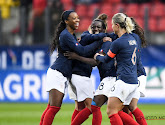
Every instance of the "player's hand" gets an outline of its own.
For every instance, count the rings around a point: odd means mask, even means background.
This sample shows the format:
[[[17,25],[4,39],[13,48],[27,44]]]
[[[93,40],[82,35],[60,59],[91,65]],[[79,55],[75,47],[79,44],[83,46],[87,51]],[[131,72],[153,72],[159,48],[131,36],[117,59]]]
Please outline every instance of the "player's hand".
[[[103,42],[109,41],[112,42],[112,39],[109,37],[104,37],[103,40]]]
[[[98,55],[103,56],[105,56],[99,53],[96,53],[94,56],[95,61],[96,59],[96,58]]]
[[[77,41],[80,42],[81,38],[77,38]]]
[[[68,51],[64,53],[64,56],[68,58],[69,59],[77,59],[79,55],[73,52],[70,52]]]

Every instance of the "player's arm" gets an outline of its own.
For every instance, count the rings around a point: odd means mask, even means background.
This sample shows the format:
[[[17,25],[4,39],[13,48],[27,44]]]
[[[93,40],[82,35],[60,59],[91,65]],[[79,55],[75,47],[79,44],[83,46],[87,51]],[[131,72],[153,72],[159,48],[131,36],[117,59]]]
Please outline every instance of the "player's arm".
[[[81,35],[81,39],[80,43],[82,43],[82,42],[86,44],[86,45],[89,44],[93,43],[94,42],[102,39],[108,35],[105,33],[91,34],[88,32],[89,33],[85,32]]]
[[[101,62],[106,63],[108,62],[115,57],[118,50],[119,49],[117,44],[115,43],[117,42],[112,42],[109,50],[107,53],[108,54],[104,56],[98,53],[95,54],[94,59],[95,59]],[[113,51],[114,52],[111,51],[112,49]]]
[[[109,50],[107,54],[106,56],[105,54],[105,56],[98,53],[95,54],[94,59],[100,61],[98,62],[107,63],[108,62],[115,57],[116,54],[113,53]]]
[[[68,59],[75,59],[80,61],[91,65],[94,66],[98,65],[98,63],[95,59],[91,58],[87,58],[82,56],[80,56],[77,54],[76,53],[67,51],[68,52],[64,53],[64,56],[68,57]]]
[[[107,37],[110,37],[112,40],[113,41],[117,39],[119,37],[114,33],[107,33]]]
[[[141,50],[139,49],[137,53],[137,73],[138,77],[142,75],[145,75],[146,77],[146,73],[143,65],[141,59]]]
[[[84,56],[88,55],[88,53],[92,52],[92,51],[97,49],[102,43],[104,41],[99,40],[101,41],[91,43],[91,44],[84,46],[83,46],[77,41],[72,37],[68,35],[69,36],[65,36],[67,37],[66,41],[65,41],[68,46],[75,52],[82,56]]]

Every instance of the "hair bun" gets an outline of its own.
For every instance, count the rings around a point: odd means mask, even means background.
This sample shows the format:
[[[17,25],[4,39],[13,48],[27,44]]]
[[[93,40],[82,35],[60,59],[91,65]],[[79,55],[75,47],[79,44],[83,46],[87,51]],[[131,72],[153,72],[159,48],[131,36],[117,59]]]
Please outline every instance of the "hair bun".
[[[101,14],[95,19],[100,19],[104,21],[107,20],[108,16],[105,14]]]

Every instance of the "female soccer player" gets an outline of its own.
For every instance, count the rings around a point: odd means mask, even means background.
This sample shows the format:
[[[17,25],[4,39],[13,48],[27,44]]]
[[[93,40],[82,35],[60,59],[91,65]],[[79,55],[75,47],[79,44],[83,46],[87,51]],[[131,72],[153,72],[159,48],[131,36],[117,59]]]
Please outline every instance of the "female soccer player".
[[[140,55],[141,49],[141,47],[145,47],[147,43],[146,42],[143,29],[137,24],[133,18],[131,18],[135,25],[135,29],[134,29],[132,34],[136,39],[138,43],[138,49],[137,58],[138,56],[137,63],[137,68],[138,80],[140,81],[140,85],[138,88],[137,94],[134,94],[133,98],[129,106],[129,108],[133,113],[137,122],[141,125],[145,125],[147,124],[143,114],[139,108],[138,110],[137,103],[141,93],[141,97],[144,97],[145,95],[144,91],[146,79],[146,75],[145,70],[142,64]],[[96,91],[94,98],[94,101],[92,107],[97,107],[98,110],[95,110],[93,114],[93,121],[95,121],[93,125],[100,125],[101,123],[101,113],[98,107],[98,106],[101,107],[107,100],[108,94],[111,89],[111,86],[113,86],[113,79],[114,79],[112,74],[114,73],[113,71],[113,64],[111,63],[110,62],[108,67],[108,63],[100,63],[101,66],[102,67],[98,66],[100,74],[102,80],[97,90]],[[86,58],[78,55],[72,52],[68,52],[67,54],[70,59],[76,59],[92,65],[97,65],[97,63],[94,59],[90,58]],[[108,47],[110,47],[107,43],[111,44],[109,43],[111,42],[104,42],[103,44],[100,52],[106,52]],[[123,120],[123,116],[126,113],[120,112],[119,113],[124,123],[126,119],[124,118]],[[113,40],[117,38],[117,37],[111,34],[110,35],[113,39]],[[126,109],[128,114],[128,109],[124,108],[124,112]],[[108,75],[109,77],[104,77]],[[109,68],[110,65],[112,68]],[[126,104],[125,102],[124,106]]]
[[[134,95],[132,100],[130,104],[128,105],[126,101],[124,104],[125,105],[126,105],[124,109],[124,111],[130,114],[130,115],[132,114],[134,115],[137,122],[141,125],[147,125],[147,123],[142,112],[137,106],[138,101],[140,97],[144,97],[145,95],[146,76],[146,73],[141,61],[141,47],[145,47],[147,44],[147,43],[144,36],[144,32],[143,30],[137,23],[133,18],[131,18],[133,22],[135,25],[135,29],[133,31],[133,35],[137,41],[138,43],[137,61],[137,73],[139,84],[138,90]],[[119,112],[119,114],[122,118],[122,112]],[[130,110],[131,112],[128,111]],[[123,121],[124,123],[124,120]]]
[[[99,64],[92,58],[88,58],[80,56],[75,53],[71,52],[67,52],[66,55],[70,59],[76,59],[85,63],[91,64],[93,66],[98,65],[99,72],[101,81],[99,86],[94,95],[94,98],[91,107],[93,116],[92,125],[101,125],[102,118],[102,114],[101,113],[100,108],[108,99],[108,94],[111,89],[112,86],[113,88],[114,83],[116,80],[116,72],[114,64],[114,60],[109,61],[111,62],[105,63],[99,63]],[[110,41],[106,41],[108,42],[104,42],[102,46],[99,50],[100,55],[101,54],[103,54],[107,53],[110,47]]]
[[[68,79],[70,79],[72,74],[72,60],[67,59],[63,54],[66,51],[73,51],[81,55],[83,55],[87,54],[91,52],[97,48],[102,44],[102,41],[94,42],[89,45],[85,46],[83,46],[78,42],[76,37],[74,33],[75,30],[78,29],[79,23],[79,18],[76,12],[75,12],[71,10],[67,11],[64,11],[62,15],[61,21],[58,26],[55,33],[55,38],[52,44],[51,45],[51,52],[53,52],[57,46],[58,53],[58,57],[52,66],[48,69],[47,74],[47,84],[46,89],[49,93],[49,99],[47,108],[46,108],[41,117],[40,125],[51,125],[56,114],[60,109],[65,92],[65,88],[67,88],[68,83]],[[102,33],[101,35],[102,37],[106,36],[106,34]]]
[[[92,70],[92,66],[88,64],[79,61],[75,61],[72,73],[71,85],[71,89],[69,89],[69,94],[71,99],[75,100],[76,106],[74,112],[72,116],[72,125],[79,125],[86,120],[91,113],[91,111],[95,110],[95,106],[94,108],[93,106],[91,110],[91,104],[93,97],[94,89],[94,85],[93,87],[92,82],[90,77]],[[107,18],[107,15],[103,14],[98,16],[100,17],[98,18],[105,18],[103,19],[95,19],[92,23],[90,28],[92,33],[91,35],[89,32],[89,31],[84,32],[82,35],[81,39],[80,44],[85,45],[89,44],[91,41],[89,36],[94,36],[99,33],[104,32],[105,32],[106,28],[106,24],[104,23]],[[84,56],[87,57],[92,58],[94,55],[96,51],[95,49],[93,52],[94,53],[89,53],[88,56]],[[89,42],[87,44],[87,39],[86,41],[87,38]],[[82,110],[81,112],[79,111]],[[84,42],[85,40],[86,42]],[[84,105],[85,103],[85,107]],[[96,125],[96,123],[94,124]]]
[[[124,102],[128,102],[130,104],[134,94],[137,90],[138,85],[137,76],[137,66],[136,61],[137,57],[136,56],[138,45],[137,41],[136,40],[132,34],[131,34],[135,27],[130,17],[128,17],[124,14],[122,13],[118,13],[113,16],[112,21],[112,28],[115,34],[117,34],[119,38],[112,42],[111,46],[106,56],[103,56],[98,53],[95,55],[95,59],[101,62],[106,62],[110,60],[116,56],[117,64],[117,73],[116,71],[117,76],[117,80],[114,85],[111,89],[108,100],[107,113],[110,119],[111,125],[122,125],[123,123],[118,113],[123,107]],[[129,118],[129,124],[136,125],[138,125],[138,123],[132,119],[129,115],[125,114],[125,118],[126,116],[128,120]]]

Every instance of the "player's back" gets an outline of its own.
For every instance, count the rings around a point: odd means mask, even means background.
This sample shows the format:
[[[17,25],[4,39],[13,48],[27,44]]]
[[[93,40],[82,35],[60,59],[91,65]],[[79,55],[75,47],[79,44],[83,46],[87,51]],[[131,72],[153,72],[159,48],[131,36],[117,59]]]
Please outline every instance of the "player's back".
[[[119,38],[112,43],[111,48],[110,50],[114,53],[116,54],[117,66],[117,79],[120,79],[127,83],[137,83],[137,74],[136,57],[137,47],[138,47],[136,39],[130,34],[125,33]]]

